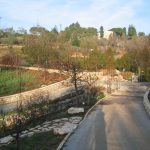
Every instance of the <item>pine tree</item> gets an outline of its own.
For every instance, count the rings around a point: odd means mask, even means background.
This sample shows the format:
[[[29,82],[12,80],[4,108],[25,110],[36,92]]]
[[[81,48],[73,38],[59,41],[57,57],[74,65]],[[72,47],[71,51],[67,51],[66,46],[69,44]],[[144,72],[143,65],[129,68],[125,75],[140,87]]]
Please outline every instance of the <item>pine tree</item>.
[[[136,28],[132,25],[129,25],[128,31],[128,35],[131,39],[133,36],[137,36]]]
[[[100,28],[100,37],[103,38],[104,36],[104,29],[102,25]]]

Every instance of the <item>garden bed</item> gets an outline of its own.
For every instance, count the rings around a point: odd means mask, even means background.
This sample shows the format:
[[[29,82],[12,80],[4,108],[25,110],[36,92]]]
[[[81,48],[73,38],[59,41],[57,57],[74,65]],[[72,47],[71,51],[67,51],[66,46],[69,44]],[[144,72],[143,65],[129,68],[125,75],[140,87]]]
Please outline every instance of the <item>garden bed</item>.
[[[30,137],[20,138],[19,139],[19,146],[21,150],[35,150],[39,149],[50,150],[56,150],[59,145],[63,139],[64,139],[66,135],[55,135],[53,131],[48,131],[50,132],[45,132],[36,134]],[[83,118],[86,113],[92,105],[87,105],[85,106],[84,107],[85,111],[84,113],[74,114],[68,114],[66,110],[63,111],[49,116],[47,116],[47,118],[44,117],[38,118],[39,119],[35,122],[34,122],[27,127],[25,127],[29,129],[35,127],[36,125],[40,125],[44,122],[46,121],[50,121],[55,119],[68,118],[76,116],[81,117]],[[5,146],[0,147],[1,150],[16,150],[17,145],[16,142],[16,141],[13,142]],[[5,131],[8,132],[10,131]],[[1,134],[2,136],[2,133]]]
[[[26,137],[21,139],[19,139],[19,145],[20,149],[25,150],[43,149],[46,150],[50,149],[51,150],[56,150],[61,141],[63,140],[66,135],[54,135],[53,131],[48,131],[50,132],[45,132],[37,134],[34,135],[30,137]],[[31,120],[33,121],[30,125],[26,126],[26,129],[29,129],[35,127],[36,125],[40,125],[44,122],[46,121],[50,121],[56,119],[65,118],[69,118],[75,116],[81,117],[83,118],[85,114],[86,114],[90,107],[91,108],[97,101],[97,99],[91,99],[91,101],[92,103],[84,105],[82,105],[83,108],[84,106],[84,113],[74,114],[68,114],[67,109],[66,109],[62,111],[51,115],[43,116],[37,119],[35,120],[37,121]],[[11,150],[16,149],[16,141],[13,142],[6,146],[1,147],[2,150]],[[1,132],[1,136],[3,134],[3,136],[6,135],[10,134],[11,131],[8,130],[4,132],[6,133],[2,133]],[[79,106],[81,107],[81,105]]]
[[[52,131],[49,132],[41,133],[33,135],[32,137],[28,137],[21,139],[20,140],[19,145],[19,149],[24,150],[56,150],[59,144],[63,139],[66,136],[62,135],[64,136],[56,135],[54,135]],[[7,146],[1,147],[1,150],[16,150],[17,146],[16,148],[16,143],[14,143],[16,142],[12,143]]]
[[[41,87],[43,85],[47,85],[55,83],[63,80],[67,78],[65,75],[57,73],[50,73],[46,71],[42,71],[28,70],[12,68],[2,68],[4,67],[0,68],[0,96],[7,96],[12,94],[16,94],[22,92],[27,91]]]

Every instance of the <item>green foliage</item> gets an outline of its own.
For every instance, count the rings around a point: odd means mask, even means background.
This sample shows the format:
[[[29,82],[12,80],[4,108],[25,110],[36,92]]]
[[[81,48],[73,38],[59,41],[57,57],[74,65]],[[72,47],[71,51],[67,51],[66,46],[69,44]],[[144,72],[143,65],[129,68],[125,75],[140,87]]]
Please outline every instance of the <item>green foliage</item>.
[[[0,29],[0,38],[2,38],[4,34],[3,30]]]
[[[141,57],[140,64],[140,65],[142,69],[145,76],[146,81],[150,81],[150,49],[146,48],[144,48],[142,52],[141,50],[140,59]]]
[[[118,27],[120,28],[113,28],[109,31],[114,31],[112,32],[116,33],[116,35],[121,37],[124,33],[126,36],[126,28],[122,28]]]
[[[104,92],[99,92],[101,93],[97,96],[97,100],[99,100],[105,97],[105,96]]]
[[[0,95],[3,96],[1,95],[6,95],[13,94],[20,91],[21,89],[22,91],[26,90],[24,86],[23,85],[28,82],[28,83],[32,83],[36,81],[35,80],[33,76],[32,75],[25,72],[21,73],[20,71],[22,70],[14,70],[6,69],[8,70],[4,69],[5,70],[1,69],[0,74]]]
[[[44,27],[36,26],[35,27],[31,27],[30,29],[30,33],[34,35],[40,35],[45,32],[47,32],[47,31]]]
[[[66,27],[64,32],[66,32],[66,40],[71,42],[72,45],[75,46],[79,47],[80,45],[80,40],[82,37],[95,36],[97,35],[97,29],[95,28],[90,27],[86,28],[81,27],[79,23],[77,21],[76,23],[72,23],[69,27]]]
[[[88,65],[88,69],[93,70],[99,69],[103,67],[105,65],[105,61],[104,54],[100,51],[96,50],[92,50],[94,51],[90,52],[89,57],[87,61]]]
[[[117,69],[121,70],[122,72],[122,70],[134,72],[138,74],[138,75],[142,75],[143,74],[146,81],[150,81],[150,58],[149,60],[150,56],[150,49],[146,47],[142,49],[137,49],[130,51],[129,51],[123,56],[122,57],[122,58],[116,60],[115,64]]]
[[[23,42],[24,38],[25,33],[26,35],[26,30],[22,28],[22,30],[20,27],[20,29],[16,31],[11,27],[12,28],[8,28],[2,29],[0,31],[0,43],[5,44],[6,44],[11,47],[15,44],[23,44],[24,40]]]
[[[133,53],[129,52],[128,52],[121,58],[116,60],[115,63],[117,69],[121,71],[123,70],[136,72],[137,71],[137,67],[133,58],[134,57]]]
[[[128,36],[131,38],[135,36],[137,36],[136,28],[132,25],[129,25],[128,30]]]
[[[53,132],[44,132],[46,133],[42,133],[36,134],[31,137],[26,137],[22,139],[21,140],[19,146],[21,150],[34,150],[38,149],[41,150],[45,150],[49,149],[53,150],[57,149],[57,148],[59,144],[62,140],[65,137],[63,136],[58,136],[53,134]],[[16,143],[14,142],[5,147],[1,147],[1,150],[16,150]]]
[[[51,43],[55,41],[53,38],[53,36],[51,36],[47,33],[45,33],[37,37],[31,35],[27,37],[26,41],[25,46],[22,50],[25,55],[28,62],[29,63],[33,64],[37,64],[43,66],[45,65],[45,62],[48,62],[50,55],[51,57],[50,53],[52,49],[51,44]]]
[[[112,49],[110,48],[108,48],[105,53],[105,58],[106,68],[109,69],[114,69],[115,67],[114,53]]]
[[[138,35],[140,37],[145,36],[145,33],[143,32],[139,32]]]
[[[102,39],[104,36],[104,29],[102,25],[100,28],[100,35]]]
[[[72,37],[71,42],[72,40],[72,46],[74,46],[79,47],[80,45],[80,37],[76,34],[75,33]]]
[[[82,37],[80,41],[80,47],[86,49],[86,50],[90,50],[93,49],[93,50],[97,49],[97,45],[98,46],[96,38],[92,37]]]
[[[85,32],[85,36],[96,36],[97,34],[97,29],[92,27],[87,27],[89,28],[82,28],[82,30],[86,30],[83,32]]]
[[[126,36],[127,35],[126,28],[124,26],[123,31],[124,35]]]
[[[56,25],[54,28],[52,28],[51,32],[55,33],[53,34],[58,34],[58,30]]]

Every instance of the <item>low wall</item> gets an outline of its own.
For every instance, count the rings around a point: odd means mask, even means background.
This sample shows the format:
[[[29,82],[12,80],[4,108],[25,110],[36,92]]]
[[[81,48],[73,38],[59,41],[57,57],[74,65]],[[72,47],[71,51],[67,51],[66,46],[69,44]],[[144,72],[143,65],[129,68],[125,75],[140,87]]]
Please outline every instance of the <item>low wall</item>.
[[[50,114],[60,112],[70,107],[77,106],[82,106],[83,102],[86,103],[88,103],[87,98],[87,96],[83,93],[81,92],[80,94],[76,96],[76,93],[74,96],[74,93],[70,93],[70,94],[66,96],[70,98],[66,98],[66,99],[62,97],[57,103],[55,100],[55,103],[50,105],[48,109],[48,113]]]
[[[45,71],[45,69],[40,67],[28,67],[20,66],[16,66],[6,65],[0,64],[0,67],[5,67],[18,68],[18,67],[22,69],[30,70],[41,71]],[[54,69],[46,69],[46,71],[48,71],[50,73],[60,73],[60,70]]]
[[[47,97],[43,98],[39,101],[38,100],[42,98],[39,97],[37,100],[38,102],[35,103],[39,105],[36,107],[33,105],[35,104],[34,102],[32,103],[29,102],[27,107],[30,109],[28,112],[30,112],[30,113],[29,114],[24,116],[24,119],[28,119],[28,117],[32,115],[32,121],[34,121],[39,118],[42,117],[54,114],[62,111],[74,106],[74,107],[78,106],[82,107],[81,106],[95,102],[93,101],[89,102],[87,96],[90,96],[86,94],[85,94],[83,90],[79,90],[77,95],[76,91],[71,91],[73,92],[69,93],[68,94],[58,98],[54,101],[50,103],[48,103],[44,105],[46,99],[46,101],[48,100]],[[13,115],[8,115],[5,119],[7,127],[8,125],[9,127],[12,123],[13,125]],[[2,121],[2,117],[0,120],[0,124],[1,124],[3,120]],[[30,111],[31,111],[33,112],[31,113]],[[46,107],[44,106],[46,105]],[[27,111],[25,112],[27,113]]]
[[[150,117],[150,102],[148,98],[148,97],[150,90],[149,90],[145,93],[144,98],[144,99],[143,103],[146,110]]]
[[[46,86],[36,89],[29,91],[23,92],[21,93],[8,96],[0,97],[0,105],[2,105],[12,103],[19,101],[30,100],[33,98],[38,96],[42,94],[43,95],[47,94],[51,94],[53,92],[57,91],[62,88],[65,88],[64,83],[68,81],[66,80],[62,80],[64,81],[59,82]],[[52,96],[51,99],[54,99],[55,97],[53,98]]]

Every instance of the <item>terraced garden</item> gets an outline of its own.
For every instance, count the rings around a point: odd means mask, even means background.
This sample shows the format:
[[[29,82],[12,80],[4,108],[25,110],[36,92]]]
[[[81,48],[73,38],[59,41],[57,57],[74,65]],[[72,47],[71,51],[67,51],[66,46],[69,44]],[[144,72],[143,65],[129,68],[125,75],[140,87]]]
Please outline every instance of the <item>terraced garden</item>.
[[[48,85],[66,79],[66,76],[61,74],[55,73],[50,73],[46,71],[39,71],[27,70],[12,68],[0,68],[0,96],[5,96],[18,93],[21,92],[30,90],[38,88],[42,86],[43,85]]]

